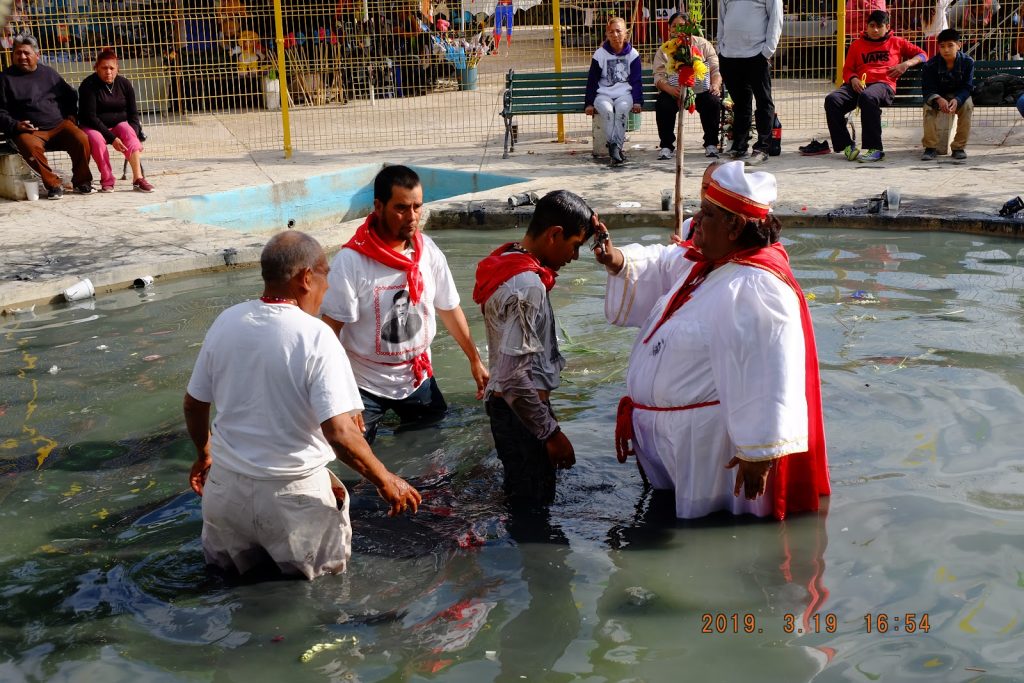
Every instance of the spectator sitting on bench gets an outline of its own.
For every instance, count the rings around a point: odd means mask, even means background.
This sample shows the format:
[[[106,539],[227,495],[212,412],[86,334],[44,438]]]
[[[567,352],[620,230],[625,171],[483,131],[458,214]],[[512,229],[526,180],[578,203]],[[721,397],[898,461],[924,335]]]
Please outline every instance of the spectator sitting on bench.
[[[889,14],[877,9],[869,15],[865,33],[851,43],[843,68],[844,84],[825,97],[824,107],[833,148],[836,153],[842,153],[850,161],[874,162],[884,160],[881,123],[881,108],[892,103],[895,94],[896,80],[911,67],[927,61],[923,50],[905,39],[895,35],[889,29]],[[860,106],[864,153],[855,147],[846,124],[846,115]]]
[[[703,133],[703,142],[706,157],[717,159],[720,122],[722,107],[722,78],[719,71],[718,56],[710,42],[698,36],[693,36],[689,39],[699,49],[708,68],[707,78],[694,84],[696,110],[700,117]],[[674,159],[676,118],[680,110],[679,73],[668,73],[667,68],[669,57],[664,50],[659,49],[654,56],[653,67],[654,86],[660,91],[656,103],[656,117],[660,143],[659,160]],[[677,11],[669,20],[670,35],[673,28],[684,24],[685,18]]]
[[[140,158],[143,147],[140,140],[142,136],[135,91],[130,81],[118,73],[119,67],[118,57],[113,50],[107,49],[100,52],[95,63],[95,72],[82,81],[79,89],[80,103],[80,118],[82,129],[88,137],[93,158],[100,172],[101,192],[113,192],[115,179],[111,166],[107,145],[112,145],[115,150],[123,154],[132,168],[134,190],[142,192],[152,192],[154,188],[143,175]]]
[[[623,163],[625,159],[622,153],[629,112],[638,113],[643,109],[643,91],[640,56],[627,40],[627,29],[625,21],[620,17],[612,17],[606,25],[606,40],[593,56],[587,82],[585,100],[585,112],[589,117],[598,114],[607,140],[607,145],[613,166]]]
[[[930,59],[922,69],[922,94],[925,102],[923,120],[923,160],[934,160],[936,155],[949,153],[948,125],[937,127],[939,117],[956,117],[956,130],[952,145],[952,157],[959,160],[966,159],[965,147],[969,138],[973,108],[971,94],[973,87],[974,59],[961,52],[960,33],[955,29],[945,29],[938,34],[937,41],[938,54]],[[944,135],[944,139],[940,139],[940,129]]]
[[[11,64],[0,76],[0,128],[14,143],[31,168],[40,175],[47,190],[49,200],[63,197],[62,179],[50,167],[45,152],[57,150],[69,152],[72,163],[74,188],[76,193],[87,194],[91,192],[92,175],[89,166],[90,151],[88,138],[76,124],[78,97],[76,91],[54,69],[39,63],[38,43],[33,36],[23,34],[13,37],[14,47]]]

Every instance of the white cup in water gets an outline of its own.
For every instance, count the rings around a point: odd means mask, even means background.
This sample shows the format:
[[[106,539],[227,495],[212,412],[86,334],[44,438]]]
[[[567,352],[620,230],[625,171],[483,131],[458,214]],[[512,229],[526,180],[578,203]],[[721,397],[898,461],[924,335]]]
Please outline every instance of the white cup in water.
[[[145,288],[150,286],[153,284],[154,280],[153,276],[147,275],[135,279],[133,282],[133,288]]]
[[[84,278],[77,283],[68,288],[63,291],[63,295],[68,302],[77,301],[91,298],[96,294],[92,283],[88,278]]]
[[[39,189],[39,184],[37,180],[33,178],[34,179],[28,179],[23,181],[27,200],[30,201],[38,201],[40,196]]]

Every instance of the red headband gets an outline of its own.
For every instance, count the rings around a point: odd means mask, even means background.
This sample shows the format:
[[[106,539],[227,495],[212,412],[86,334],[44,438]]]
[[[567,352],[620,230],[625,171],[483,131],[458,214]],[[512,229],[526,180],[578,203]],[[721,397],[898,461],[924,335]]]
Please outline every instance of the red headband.
[[[766,218],[770,211],[770,206],[756,202],[749,198],[724,188],[713,178],[705,194],[705,198],[724,209],[742,216],[760,220]]]

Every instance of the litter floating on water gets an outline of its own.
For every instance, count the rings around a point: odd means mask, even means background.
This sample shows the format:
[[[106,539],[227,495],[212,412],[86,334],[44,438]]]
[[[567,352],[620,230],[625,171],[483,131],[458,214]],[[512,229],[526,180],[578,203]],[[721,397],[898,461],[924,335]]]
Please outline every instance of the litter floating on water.
[[[162,356],[158,354],[154,354],[152,355],[148,355],[143,358],[143,361],[147,362],[151,362],[157,360],[159,360]]]
[[[618,208],[640,208],[642,203],[634,201],[621,201],[614,204]]]
[[[852,303],[863,304],[873,304],[878,303],[878,300],[870,293],[863,290],[857,290],[850,295],[850,298],[854,300]]]
[[[52,365],[48,371],[50,375],[56,375],[61,369],[56,365]]]
[[[653,600],[657,596],[654,592],[639,586],[633,586],[626,589],[626,593],[631,604],[639,606],[645,605]]]
[[[318,643],[309,648],[307,651],[300,656],[300,663],[307,663],[313,659],[316,655],[324,651],[336,649],[350,640],[352,644],[356,644],[357,641],[355,636],[343,638],[337,638],[332,642]]]
[[[97,346],[95,350],[102,351],[108,351],[109,347],[106,345],[100,344],[102,345]]]

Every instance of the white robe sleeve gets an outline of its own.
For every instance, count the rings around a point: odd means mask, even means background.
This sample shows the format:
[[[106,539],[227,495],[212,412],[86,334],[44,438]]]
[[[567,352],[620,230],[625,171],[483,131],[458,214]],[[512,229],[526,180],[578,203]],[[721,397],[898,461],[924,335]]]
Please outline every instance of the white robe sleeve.
[[[713,375],[726,416],[728,432],[737,449],[736,456],[749,461],[766,460],[808,449],[808,420],[805,380],[805,346],[800,315],[800,305],[795,292],[773,275],[753,268],[738,266],[753,272],[730,283],[731,305],[723,305],[710,326],[710,355]]]
[[[613,325],[625,327],[639,327],[643,325],[657,301],[684,277],[694,263],[683,258],[683,250],[677,246],[632,244],[620,248],[626,261],[617,275],[609,274],[607,280],[605,306],[606,319]]]

